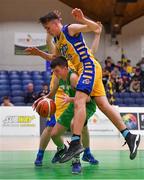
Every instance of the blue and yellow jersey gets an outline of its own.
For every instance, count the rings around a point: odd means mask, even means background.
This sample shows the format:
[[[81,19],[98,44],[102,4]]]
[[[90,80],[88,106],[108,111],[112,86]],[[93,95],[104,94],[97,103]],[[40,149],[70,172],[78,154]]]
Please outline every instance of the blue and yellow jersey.
[[[105,92],[104,87],[102,81],[102,70],[100,65],[96,59],[95,59],[90,50],[86,45],[86,44],[81,33],[75,36],[70,36],[68,30],[68,26],[70,25],[67,25],[63,26],[59,37],[54,37],[54,42],[56,47],[62,56],[63,56],[67,59],[69,64],[71,63],[74,67],[76,72],[78,73],[79,77],[78,83],[76,89],[77,91],[81,91],[89,95],[94,96],[105,96]]]
[[[96,60],[95,60],[93,55],[91,54],[90,50],[86,45],[83,38],[82,33],[80,33],[76,36],[70,36],[68,32],[68,25],[67,25],[63,26],[63,27],[59,38],[55,37],[54,40],[54,42],[61,55],[65,57],[66,59],[72,63],[75,68],[75,69],[78,73],[80,75],[83,69],[83,62],[85,62],[85,65],[87,60],[87,67],[89,68],[88,64],[89,65],[91,66],[91,64],[94,64],[90,62],[95,62],[96,64]]]

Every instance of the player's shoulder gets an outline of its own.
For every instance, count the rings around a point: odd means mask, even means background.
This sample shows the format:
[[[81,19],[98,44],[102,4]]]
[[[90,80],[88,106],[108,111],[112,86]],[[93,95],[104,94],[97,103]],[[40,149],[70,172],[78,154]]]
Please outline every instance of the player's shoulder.
[[[71,71],[70,76],[70,82],[74,82],[78,80],[78,75],[75,71]]]
[[[73,29],[74,29],[79,25],[77,24],[67,24],[63,26],[62,31],[63,33],[69,37],[72,37],[73,35],[72,31],[73,33]]]

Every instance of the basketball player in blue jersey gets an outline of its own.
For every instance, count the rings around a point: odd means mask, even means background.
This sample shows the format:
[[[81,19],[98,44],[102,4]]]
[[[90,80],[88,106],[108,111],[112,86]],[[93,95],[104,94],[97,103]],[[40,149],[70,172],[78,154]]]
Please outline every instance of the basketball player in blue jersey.
[[[59,118],[62,113],[63,112],[64,112],[67,107],[65,103],[65,105],[63,105],[63,99],[62,101],[63,93],[62,89],[59,88],[59,89],[56,94],[57,94],[56,98],[59,97],[56,102],[56,106],[57,108],[55,116],[56,116],[56,121],[55,119],[53,115],[50,120],[46,122],[46,127],[43,131],[40,140],[39,148],[35,162],[35,165],[38,166],[42,166],[43,157],[44,157],[45,150],[50,140],[52,130],[55,125],[57,119]],[[98,164],[98,162],[93,156],[90,149],[90,139],[89,134],[87,126],[85,126],[82,132],[82,143],[85,148],[82,160],[89,162],[91,164]],[[95,34],[94,40],[92,43],[91,51],[97,51],[100,37],[101,31],[100,32]],[[53,47],[54,45],[51,40],[52,40],[50,35],[48,35],[46,40],[48,47],[49,51],[53,52]],[[53,163],[56,161],[56,157],[59,158],[58,154],[63,152],[64,154],[65,150],[65,146],[61,147],[59,147],[57,151],[57,155],[52,161]],[[52,81],[54,81],[54,77],[52,77],[50,88],[50,89],[56,84]],[[72,166],[72,170],[80,164],[76,162],[72,164],[73,168]],[[73,68],[74,67],[70,66],[72,64],[69,64],[69,68]]]
[[[86,100],[89,95],[95,98],[96,103],[99,108],[112,122],[118,129],[122,134],[126,141],[130,150],[130,159],[135,159],[140,140],[140,135],[135,135],[130,133],[130,132],[126,127],[120,115],[109,103],[106,97],[105,90],[102,81],[102,70],[100,65],[94,57],[86,45],[82,35],[83,32],[94,32],[99,31],[99,24],[86,18],[83,13],[80,9],[76,8],[72,10],[72,15],[77,22],[82,24],[71,24],[63,26],[59,17],[55,12],[51,12],[44,16],[39,19],[45,29],[50,34],[54,37],[55,47],[55,54],[46,54],[48,53],[43,54],[43,58],[51,60],[56,56],[63,55],[66,59],[72,63],[79,76],[79,79],[76,90],[76,94],[74,102],[74,118],[73,122],[74,124],[73,129],[73,133],[69,149],[61,161],[61,162],[65,162],[71,159],[76,155],[84,151],[84,149],[81,144],[80,137],[86,116]],[[35,49],[31,49],[31,54],[35,54]],[[38,51],[39,55],[41,55],[41,51]]]

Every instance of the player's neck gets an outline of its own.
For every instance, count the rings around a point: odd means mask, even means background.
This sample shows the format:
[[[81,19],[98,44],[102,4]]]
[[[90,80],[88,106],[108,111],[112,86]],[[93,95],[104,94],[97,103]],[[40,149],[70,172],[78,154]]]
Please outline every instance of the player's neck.
[[[56,36],[57,39],[59,39],[61,34],[61,31],[63,26],[60,22],[58,25],[59,29],[59,31]]]
[[[68,70],[63,78],[63,81],[67,81],[68,77]]]

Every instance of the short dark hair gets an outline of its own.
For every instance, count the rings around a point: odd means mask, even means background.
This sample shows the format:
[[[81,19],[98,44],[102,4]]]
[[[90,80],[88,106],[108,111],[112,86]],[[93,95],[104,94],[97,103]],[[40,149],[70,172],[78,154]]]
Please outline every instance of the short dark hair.
[[[63,56],[60,56],[56,57],[56,58],[52,60],[51,65],[52,70],[53,69],[57,66],[68,67],[68,63],[65,57]]]
[[[43,83],[42,86],[50,86],[46,83]]]
[[[7,96],[4,96],[3,98],[3,102],[5,100],[9,100],[11,99]]]
[[[58,15],[57,14],[53,12],[49,12],[48,14],[39,18],[40,23],[42,24],[46,24],[46,23],[56,19],[60,20],[58,19],[60,19]]]

